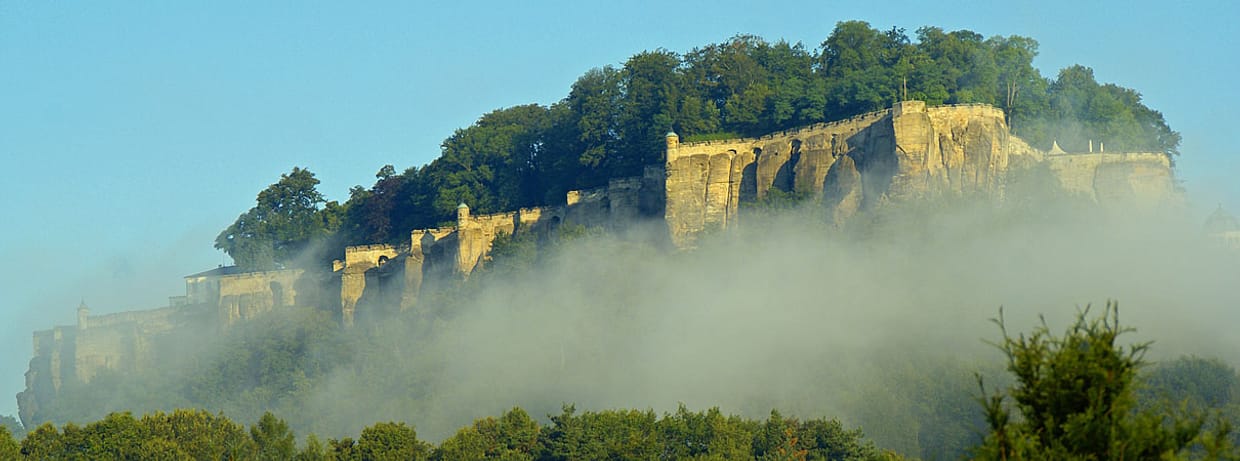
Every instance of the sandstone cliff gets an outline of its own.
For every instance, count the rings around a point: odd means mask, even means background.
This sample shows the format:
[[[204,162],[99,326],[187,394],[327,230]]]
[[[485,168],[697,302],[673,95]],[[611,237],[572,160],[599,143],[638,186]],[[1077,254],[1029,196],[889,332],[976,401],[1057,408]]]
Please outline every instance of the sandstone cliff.
[[[674,134],[668,135],[666,163],[666,221],[673,241],[680,247],[691,246],[701,231],[735,225],[741,204],[762,199],[773,189],[819,199],[837,224],[859,212],[892,201],[904,201],[945,196],[980,195],[1002,200],[1009,180],[1039,165],[1047,165],[1064,191],[1084,195],[1102,204],[1123,202],[1154,203],[1171,200],[1173,193],[1173,173],[1166,155],[1154,153],[1046,153],[1033,148],[1009,132],[1002,110],[986,105],[926,107],[922,101],[905,101],[888,110],[869,113],[838,122],[819,124],[755,138],[681,144]]]

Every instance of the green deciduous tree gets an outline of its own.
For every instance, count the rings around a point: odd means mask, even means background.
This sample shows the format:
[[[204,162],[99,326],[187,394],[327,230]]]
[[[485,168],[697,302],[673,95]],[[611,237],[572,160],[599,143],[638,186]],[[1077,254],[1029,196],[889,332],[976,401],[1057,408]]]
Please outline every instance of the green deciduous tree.
[[[280,180],[258,194],[255,207],[238,217],[236,221],[217,236],[215,247],[228,253],[239,266],[248,270],[267,270],[291,264],[315,243],[334,230],[327,227],[325,216],[320,213],[320,206],[326,201],[316,188],[319,181],[310,170],[294,167],[290,173],[281,175]]]
[[[13,460],[18,459],[21,454],[21,448],[17,441],[14,438],[7,426],[0,425],[0,459],[6,459]]]
[[[23,437],[25,433],[25,428],[18,419],[12,416],[5,415],[0,417],[0,427],[4,427],[8,429],[11,435],[15,438],[19,439]]]
[[[250,435],[256,446],[259,460],[288,460],[293,458],[296,451],[294,434],[289,428],[287,423],[267,411],[250,429]]]
[[[736,416],[724,416],[718,408],[712,408],[704,412],[690,412],[681,404],[676,413],[666,416],[659,421],[659,433],[662,441],[663,453],[660,459],[745,459],[752,458],[753,434],[756,424]]]
[[[552,425],[547,429],[541,458],[551,460],[651,459],[655,458],[662,450],[656,426],[657,417],[652,411],[622,410],[607,410],[599,412],[587,412],[576,416],[574,407],[566,406],[561,414],[551,417]]]
[[[524,410],[513,408],[497,419],[490,417],[475,421],[473,425],[464,427],[451,437],[443,441],[438,449],[433,452],[432,460],[481,460],[485,459],[508,460],[533,460],[538,453],[540,428],[536,422],[532,420]]]
[[[356,451],[362,460],[385,461],[405,461],[426,459],[429,454],[429,448],[425,443],[418,440],[414,428],[408,426],[404,423],[387,422],[378,423],[363,429],[358,440]]]
[[[60,459],[66,450],[59,430],[52,423],[44,423],[28,433],[21,443],[20,451],[27,459],[40,460]]]
[[[326,448],[316,435],[310,434],[307,438],[304,448],[293,458],[296,461],[326,461],[330,459]]]

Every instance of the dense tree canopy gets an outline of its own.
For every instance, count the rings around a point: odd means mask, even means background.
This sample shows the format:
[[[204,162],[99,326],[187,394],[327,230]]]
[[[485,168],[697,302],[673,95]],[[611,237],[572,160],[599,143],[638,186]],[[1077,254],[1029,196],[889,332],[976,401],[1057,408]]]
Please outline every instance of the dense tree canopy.
[[[280,180],[258,194],[255,206],[238,217],[236,221],[217,236],[215,246],[229,254],[239,267],[249,270],[267,270],[292,264],[299,258],[306,257],[312,260],[314,255],[305,254],[314,245],[336,229],[339,219],[334,216],[335,206],[322,207],[326,201],[316,188],[319,182],[309,170],[295,167],[290,173],[281,175]]]
[[[0,453],[5,459],[128,460],[195,459],[345,461],[424,460],[527,460],[531,461],[637,459],[785,459],[858,461],[900,459],[896,455],[879,451],[856,430],[846,430],[838,421],[823,419],[799,421],[773,412],[765,422],[724,415],[716,408],[696,413],[682,407],[674,414],[659,416],[650,411],[618,410],[579,413],[567,406],[562,414],[550,417],[551,425],[541,425],[520,408],[514,408],[498,418],[481,418],[436,446],[418,439],[415,429],[403,423],[377,423],[363,428],[357,440],[351,438],[329,439],[325,445],[311,434],[299,451],[285,422],[268,413],[250,428],[248,437],[243,427],[224,416],[199,411],[179,410],[168,414],[156,412],[136,419],[128,413],[114,413],[81,427],[70,423],[60,427],[44,424],[18,444],[0,430]]]

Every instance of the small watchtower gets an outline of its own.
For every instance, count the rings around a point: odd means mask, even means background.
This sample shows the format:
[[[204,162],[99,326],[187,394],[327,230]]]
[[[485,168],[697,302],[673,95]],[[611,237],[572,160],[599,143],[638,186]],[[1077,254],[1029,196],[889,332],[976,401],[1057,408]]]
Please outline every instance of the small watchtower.
[[[665,136],[666,144],[666,149],[671,150],[677,148],[679,144],[680,140],[679,135],[673,131],[669,131]]]
[[[469,220],[470,216],[470,210],[468,206],[463,202],[458,205],[457,210],[457,218],[458,226],[462,226]]]
[[[77,327],[79,330],[83,330],[87,329],[88,325],[89,315],[89,309],[83,299],[77,309]]]

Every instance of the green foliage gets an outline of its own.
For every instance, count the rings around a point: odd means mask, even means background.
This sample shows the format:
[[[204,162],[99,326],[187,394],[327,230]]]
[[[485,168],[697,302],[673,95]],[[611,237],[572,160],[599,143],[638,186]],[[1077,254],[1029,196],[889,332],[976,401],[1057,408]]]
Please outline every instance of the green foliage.
[[[1040,105],[1017,114],[1013,122],[1017,133],[1036,146],[1047,146],[1055,139],[1065,149],[1071,152],[1087,151],[1092,140],[1096,152],[1104,142],[1109,151],[1140,151],[1161,152],[1170,156],[1179,155],[1180,134],[1170,129],[1162,114],[1141,104],[1141,95],[1134,90],[1111,84],[1100,84],[1095,79],[1092,69],[1078,64],[1059,71],[1058,78],[1050,83]]]
[[[1004,335],[999,347],[1007,358],[1007,369],[1016,377],[1016,385],[1004,393],[988,394],[982,401],[991,432],[976,454],[979,459],[1164,459],[1185,454],[1191,443],[1201,440],[1204,418],[1137,410],[1134,392],[1134,381],[1148,344],[1123,346],[1117,343],[1119,336],[1132,330],[1119,326],[1118,304],[1109,301],[1101,317],[1090,319],[1088,306],[1062,336],[1053,336],[1045,323],[1028,335],[1010,336],[1001,316],[996,321]],[[1016,418],[1005,403],[1009,396],[1020,418]]]
[[[250,435],[257,448],[258,459],[263,461],[272,460],[288,460],[293,458],[296,452],[295,437],[286,422],[274,416],[270,412],[266,412],[255,425],[250,427]]]
[[[245,434],[242,426],[221,415],[216,416],[201,410],[177,410],[171,413],[158,412],[135,419],[128,413],[114,413],[82,427],[71,423],[65,424],[61,430],[50,424],[42,425],[24,439],[20,450],[25,459],[92,460],[120,460],[124,459],[149,460],[255,459],[256,447]]]
[[[312,386],[326,377],[349,357],[353,349],[331,313],[310,309],[291,309],[285,312],[273,312],[231,328],[220,343],[223,347],[206,354],[195,354],[179,387],[184,399],[194,405],[219,409],[243,419],[259,419],[263,412],[270,410],[292,415],[300,414],[299,402],[307,398]]]
[[[550,417],[552,426],[542,427],[520,408],[511,409],[498,418],[481,418],[434,447],[418,439],[415,430],[404,423],[377,423],[363,429],[358,439],[330,439],[325,446],[313,435],[307,437],[304,448],[297,452],[291,433],[283,421],[267,413],[245,434],[242,426],[221,415],[214,416],[204,411],[178,410],[167,414],[158,412],[135,419],[128,413],[116,413],[82,427],[67,423],[61,431],[49,423],[34,430],[19,446],[0,428],[0,454],[4,459],[135,460],[192,460],[219,459],[242,460],[287,459],[303,461],[462,460],[540,460],[671,459],[725,460],[740,459],[858,460],[898,459],[890,453],[881,453],[863,439],[860,430],[846,430],[838,421],[821,419],[800,421],[774,413],[764,422],[723,415],[717,407],[704,412],[690,412],[682,405],[676,413],[657,417],[652,411],[610,410],[577,414],[572,406],[565,406],[562,414]]]
[[[20,455],[21,447],[15,439],[7,426],[0,425],[0,459],[6,459],[10,460],[17,459]]]
[[[360,460],[389,461],[423,460],[428,457],[429,448],[426,444],[418,440],[413,428],[401,423],[388,422],[378,423],[363,429],[360,435],[355,452]]]
[[[1240,442],[1240,435],[1230,430],[1240,424],[1240,376],[1234,368],[1217,359],[1190,356],[1159,363],[1142,371],[1137,393],[1138,408],[1151,411],[1167,411],[1171,409],[1198,415],[1209,415],[1201,443],[1203,449],[1215,448],[1224,453],[1240,453],[1234,446]]]
[[[60,431],[52,423],[44,423],[34,430],[27,433],[26,437],[22,440],[20,451],[27,459],[38,460],[46,460],[55,459],[65,451],[64,443],[60,436]]]
[[[1187,403],[1191,408],[1204,409],[1233,409],[1240,401],[1240,378],[1235,369],[1220,360],[1190,356],[1158,364],[1142,373],[1141,386],[1138,393],[1141,401],[1150,402],[1161,400]]]
[[[755,433],[753,445],[753,455],[758,459],[782,460],[787,459],[826,460],[861,460],[880,459],[881,454],[871,443],[865,442],[860,430],[845,430],[839,421],[818,419],[804,421],[783,417],[778,411],[772,411],[769,417]]]
[[[295,259],[302,256],[304,251],[311,249],[311,245],[335,230],[327,225],[332,219],[325,215],[319,207],[326,201],[316,188],[319,182],[309,170],[295,167],[290,173],[282,174],[280,180],[258,194],[255,207],[238,217],[236,221],[217,236],[214,246],[229,254],[238,266],[247,270],[268,270],[295,264]]]
[[[4,415],[0,417],[0,427],[6,428],[8,430],[12,437],[19,439],[25,436],[25,428],[14,416]]]
[[[296,461],[327,461],[331,459],[327,450],[316,435],[310,434],[306,440],[305,446],[293,459]]]
[[[652,411],[622,410],[607,410],[599,412],[587,412],[576,416],[574,407],[566,406],[560,415],[551,416],[552,426],[547,429],[542,459],[555,460],[649,459],[653,458],[662,452],[656,426],[657,417]]]
[[[564,224],[545,234],[538,234],[530,232],[523,232],[515,235],[504,233],[498,234],[492,244],[488,259],[471,277],[469,284],[478,284],[484,287],[487,279],[508,277],[530,271],[554,255],[557,250],[575,240],[590,236],[599,236],[604,232],[599,228],[588,228],[582,225]]]
[[[346,437],[341,439],[329,439],[328,446],[327,459],[339,461],[360,460],[361,456],[357,449],[355,441],[351,438]]]
[[[451,437],[443,441],[433,454],[432,460],[478,460],[487,459],[510,460],[533,460],[538,453],[540,437],[540,426],[521,408],[513,408],[497,419],[489,417],[475,421],[473,425],[463,428]]]
[[[890,356],[883,355],[872,359],[884,368],[880,375],[868,382],[847,413],[853,417],[852,422],[865,429],[867,435],[876,445],[923,459],[964,459],[975,446],[981,443],[986,427],[983,411],[976,402],[976,382],[969,371],[977,371],[977,363],[900,351]]]
[[[659,423],[663,452],[662,459],[740,459],[752,457],[753,443],[753,433],[757,426],[754,422],[735,416],[724,416],[717,407],[703,412],[689,412],[684,405],[680,405],[676,413],[663,417]]]

